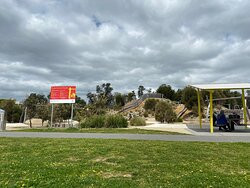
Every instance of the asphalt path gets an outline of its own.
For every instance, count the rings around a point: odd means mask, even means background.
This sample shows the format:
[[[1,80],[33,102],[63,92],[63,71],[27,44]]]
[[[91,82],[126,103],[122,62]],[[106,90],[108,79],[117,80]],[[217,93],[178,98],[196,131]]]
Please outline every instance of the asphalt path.
[[[171,141],[183,141],[188,142],[186,141],[208,142],[245,142],[250,143],[250,134],[249,136],[243,135],[245,136],[239,135],[205,135],[171,135],[149,134],[128,134],[106,133],[64,133],[52,132],[54,133],[48,132],[0,132],[0,137],[13,137],[24,138],[22,137],[29,138],[85,138],[106,139],[118,139],[139,140],[150,140]]]

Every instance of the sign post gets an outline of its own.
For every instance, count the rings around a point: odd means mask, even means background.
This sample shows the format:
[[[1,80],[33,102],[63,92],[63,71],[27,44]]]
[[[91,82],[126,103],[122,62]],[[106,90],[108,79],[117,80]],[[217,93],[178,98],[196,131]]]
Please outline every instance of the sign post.
[[[51,113],[51,120],[50,127],[52,127],[53,123],[53,104],[52,102]]]
[[[53,104],[65,103],[72,104],[71,111],[71,124],[73,127],[73,104],[75,103],[76,93],[76,86],[53,86],[51,87],[50,98],[50,103],[52,104],[51,115],[51,127],[53,124]]]
[[[74,106],[72,102],[71,111],[71,125],[73,128],[73,118]]]

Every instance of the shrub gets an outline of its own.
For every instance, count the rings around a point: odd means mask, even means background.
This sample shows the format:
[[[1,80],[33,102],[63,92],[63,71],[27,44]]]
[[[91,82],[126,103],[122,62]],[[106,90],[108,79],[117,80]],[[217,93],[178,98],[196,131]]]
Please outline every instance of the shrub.
[[[146,124],[145,119],[141,117],[135,117],[130,120],[130,125],[133,126],[145,126]]]
[[[153,116],[155,116],[155,111],[151,111],[150,115],[151,114]]]
[[[121,115],[94,115],[87,118],[80,124],[81,128],[102,128],[104,127],[109,128],[123,128],[128,126],[127,120]]]
[[[154,111],[155,109],[155,107],[158,101],[157,99],[148,99],[145,101],[144,108],[146,110],[150,110]]]
[[[178,122],[183,122],[183,119],[180,117],[175,120]]]
[[[170,103],[163,101],[161,101],[157,103],[155,111],[155,118],[157,121],[170,123],[175,121],[176,119],[176,115],[172,108],[171,104],[168,104]]]
[[[126,119],[121,115],[108,115],[105,122],[105,127],[110,128],[124,128],[128,126],[128,123]]]
[[[145,118],[149,116],[148,112],[146,110],[143,115]]]
[[[81,123],[81,128],[100,128],[105,126],[105,118],[106,120],[105,116],[101,115],[93,115],[93,116],[86,118],[84,122]]]

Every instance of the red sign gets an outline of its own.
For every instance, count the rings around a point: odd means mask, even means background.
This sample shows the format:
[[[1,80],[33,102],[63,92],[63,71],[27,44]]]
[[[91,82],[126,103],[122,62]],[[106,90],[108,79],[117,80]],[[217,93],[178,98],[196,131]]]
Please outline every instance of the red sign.
[[[50,98],[50,103],[75,103],[76,93],[76,86],[53,86],[51,87]]]

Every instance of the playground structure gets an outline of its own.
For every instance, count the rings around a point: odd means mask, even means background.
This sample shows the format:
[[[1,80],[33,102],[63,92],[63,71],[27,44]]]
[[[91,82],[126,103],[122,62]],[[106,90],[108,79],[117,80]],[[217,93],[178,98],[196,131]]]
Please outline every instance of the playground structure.
[[[239,84],[207,84],[195,85],[191,85],[191,87],[195,88],[197,92],[198,100],[198,108],[199,120],[200,128],[202,128],[202,123],[201,104],[201,92],[202,90],[210,92],[209,93],[209,103],[210,125],[210,132],[213,133],[214,131],[214,130],[213,109],[213,94],[215,90],[241,90],[242,96],[241,95],[243,110],[243,124],[239,124],[242,125],[243,125],[247,128],[247,110],[245,94],[245,90],[250,89],[250,84],[248,83],[241,83]]]
[[[142,95],[139,99],[134,100],[125,105],[119,112],[123,112],[131,110],[136,108],[140,106],[146,99],[151,98],[159,98],[159,99],[163,98],[162,94],[158,93],[150,93]]]
[[[243,110],[239,107],[241,106],[237,105],[232,106],[229,104],[223,104],[223,106],[227,106],[227,108],[223,109],[225,113],[226,114],[230,114],[234,113],[240,115],[240,118],[243,119],[244,117]],[[224,98],[219,98],[213,99],[213,102],[219,101],[219,102],[227,100],[241,99],[241,97],[226,97]],[[210,104],[209,100],[204,100],[209,103],[208,104],[206,114],[206,120],[207,122],[210,116],[210,112],[209,110],[210,108]],[[249,120],[250,118],[250,113],[248,107],[247,108],[247,116]],[[250,99],[250,96],[245,96],[245,99],[248,100]]]
[[[143,108],[144,104],[144,102],[148,99],[157,99],[161,100],[169,101],[171,100],[163,98],[163,95],[159,93],[149,93],[141,96],[141,98],[134,100],[126,104],[119,112],[120,113],[132,111],[134,110]],[[184,106],[186,105],[180,104],[176,104],[178,105],[178,109],[176,109],[176,112],[177,118],[181,118],[187,111],[188,109]]]

